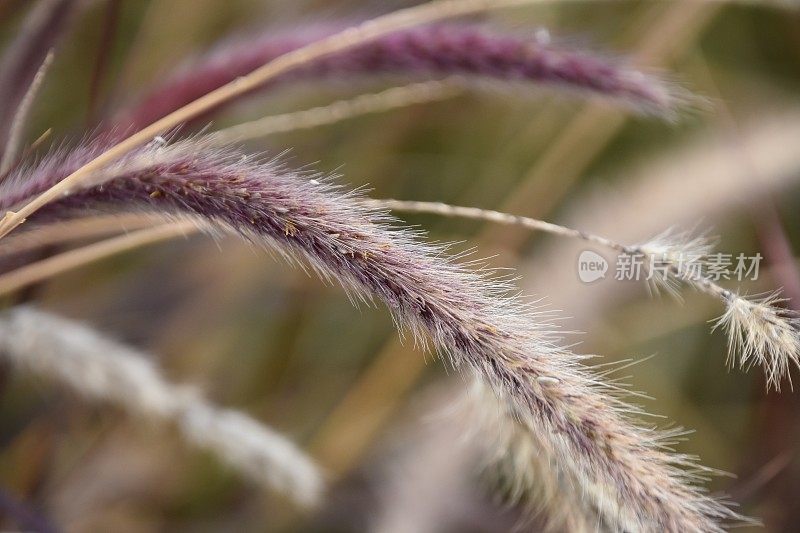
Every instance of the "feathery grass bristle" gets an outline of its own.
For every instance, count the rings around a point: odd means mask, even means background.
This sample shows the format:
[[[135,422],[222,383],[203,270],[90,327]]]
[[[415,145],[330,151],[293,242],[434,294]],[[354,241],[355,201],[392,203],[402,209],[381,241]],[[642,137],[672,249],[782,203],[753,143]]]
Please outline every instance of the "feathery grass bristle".
[[[727,332],[729,339],[729,348],[728,363],[732,366],[738,364],[739,368],[748,369],[754,365],[761,365],[764,369],[768,386],[779,391],[783,380],[788,380],[791,388],[790,368],[794,366],[800,368],[800,318],[795,311],[779,306],[785,301],[778,292],[761,297],[751,298],[735,294],[730,297],[725,313],[714,324],[714,328],[721,327]]]
[[[662,291],[680,300],[679,290],[681,283],[692,284],[699,280],[704,278],[707,259],[714,249],[716,239],[712,238],[705,234],[698,234],[692,231],[679,231],[672,229],[668,229],[655,237],[633,247],[635,254],[642,254],[644,266],[647,273],[648,285],[653,293],[657,294]]]

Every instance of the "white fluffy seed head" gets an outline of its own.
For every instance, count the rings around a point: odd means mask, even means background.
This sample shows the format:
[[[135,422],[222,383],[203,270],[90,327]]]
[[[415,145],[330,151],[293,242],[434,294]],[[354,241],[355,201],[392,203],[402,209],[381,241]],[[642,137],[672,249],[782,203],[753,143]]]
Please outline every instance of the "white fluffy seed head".
[[[748,298],[735,294],[729,300],[726,311],[714,324],[714,328],[721,327],[726,331],[729,337],[729,347],[728,364],[733,365],[738,364],[739,368],[748,369],[757,363],[764,368],[768,387],[779,391],[781,383],[784,379],[788,379],[791,387],[789,374],[791,366],[800,367],[800,322],[796,313],[778,306],[783,300],[777,292],[760,298]]]
[[[648,253],[661,255],[673,261],[677,261],[683,256],[689,255],[703,258],[712,253],[717,239],[702,233],[699,234],[693,231],[678,231],[674,229],[668,229],[655,237],[640,245],[639,248]]]
[[[716,239],[690,231],[680,232],[670,229],[645,242],[634,247],[643,254],[644,267],[648,275],[648,280],[654,293],[662,291],[679,298],[679,287],[682,282],[689,282],[702,277],[706,269],[708,256],[713,252]]]

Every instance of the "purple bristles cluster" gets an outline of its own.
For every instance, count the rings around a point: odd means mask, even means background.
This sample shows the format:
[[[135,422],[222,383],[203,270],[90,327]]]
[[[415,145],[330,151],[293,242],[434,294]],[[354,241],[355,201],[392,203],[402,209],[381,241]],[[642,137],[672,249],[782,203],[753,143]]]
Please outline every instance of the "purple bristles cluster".
[[[495,32],[477,26],[444,24],[399,31],[349,50],[322,58],[273,80],[269,86],[294,81],[327,78],[344,79],[355,76],[396,75],[407,77],[442,77],[458,75],[482,79],[556,86],[562,89],[577,90],[617,101],[635,109],[665,115],[674,112],[679,100],[676,90],[661,81],[613,61],[582,52],[559,48],[535,38]],[[139,103],[119,116],[114,124],[122,128],[139,129],[191,101],[253,70],[277,57],[334,33],[335,29],[314,28],[282,36],[270,36],[242,41],[216,51],[190,65],[143,97]]]
[[[418,338],[431,340],[460,371],[479,377],[497,396],[515,421],[536,435],[568,478],[613,529],[623,531],[722,531],[721,521],[736,517],[725,505],[703,494],[694,481],[704,471],[689,458],[665,450],[675,433],[664,434],[636,424],[627,414],[638,410],[619,399],[619,392],[582,363],[585,358],[561,347],[547,319],[508,291],[511,287],[448,257],[443,249],[421,243],[410,231],[399,229],[385,213],[367,208],[356,194],[343,192],[328,180],[293,172],[274,162],[264,162],[229,148],[216,148],[192,139],[168,144],[157,142],[127,156],[97,176],[95,183],[47,206],[38,216],[55,218],[77,212],[139,209],[168,216],[192,215],[310,264],[325,278],[338,280],[358,298],[383,300],[400,323],[408,327]],[[58,165],[45,161],[48,170]]]

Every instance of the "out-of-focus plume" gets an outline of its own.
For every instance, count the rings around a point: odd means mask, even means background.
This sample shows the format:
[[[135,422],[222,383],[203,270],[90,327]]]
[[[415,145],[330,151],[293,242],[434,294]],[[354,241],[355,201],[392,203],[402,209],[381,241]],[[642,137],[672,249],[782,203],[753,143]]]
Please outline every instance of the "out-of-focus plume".
[[[269,82],[269,86],[295,81],[362,76],[390,75],[407,78],[460,76],[482,80],[529,83],[576,91],[593,96],[602,97],[638,110],[665,115],[674,114],[685,97],[680,90],[665,82],[623,64],[584,52],[560,48],[532,37],[501,33],[470,25],[442,24],[399,31],[353,48],[318,59]],[[297,30],[285,35],[271,35],[242,40],[215,51],[187,66],[143,97],[140,102],[120,115],[112,124],[124,131],[128,128],[137,130],[207,93],[251,72],[271,60],[332,35],[343,27],[316,27]]]
[[[314,462],[283,436],[242,413],[214,406],[190,389],[168,383],[149,360],[148,356],[107,338],[87,327],[31,308],[21,307],[4,312],[0,317],[0,355],[18,368],[68,386],[88,398],[112,402],[145,419],[153,419],[173,422],[188,441],[211,452],[245,476],[262,485],[286,494],[301,505],[312,505],[318,501],[322,490],[322,476]]]

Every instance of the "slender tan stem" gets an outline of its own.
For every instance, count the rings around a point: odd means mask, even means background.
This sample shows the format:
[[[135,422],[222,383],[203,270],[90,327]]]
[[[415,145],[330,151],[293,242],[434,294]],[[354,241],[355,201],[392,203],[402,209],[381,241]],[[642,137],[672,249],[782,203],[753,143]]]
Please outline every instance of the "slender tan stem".
[[[140,214],[133,213],[116,215],[101,215],[63,221],[33,228],[10,236],[0,250],[0,256],[7,256],[23,253],[43,247],[62,244],[71,241],[104,237],[120,233],[144,228],[162,224],[163,220]]]
[[[429,3],[400,10],[368,21],[280,56],[250,73],[208,93],[151,124],[112,147],[15,211],[8,211],[0,222],[0,238],[4,237],[44,205],[73,191],[96,172],[108,164],[166,131],[179,125],[227,101],[243,94],[292,69],[325,56],[354,47],[399,30],[431,22],[497,8],[539,2],[543,0],[437,0]]]
[[[46,56],[32,80],[28,89],[19,105],[13,118],[7,142],[0,163],[0,175],[5,174],[13,164],[18,154],[25,128],[26,122],[41,85],[52,62],[54,55],[52,49]]]
[[[471,207],[456,206],[438,202],[404,201],[389,199],[383,200],[366,200],[368,205],[397,211],[434,214],[447,217],[456,217],[491,222],[505,225],[516,226],[566,237],[574,238],[599,245],[629,255],[635,255],[648,258],[652,257],[661,262],[668,262],[670,275],[692,285],[705,292],[722,300],[727,303],[735,295],[712,280],[700,274],[688,273],[668,257],[648,249],[646,245],[625,245],[607,238],[534,218],[514,215],[502,212]]]
[[[628,247],[606,238],[556,224],[537,219],[496,211],[472,207],[457,206],[438,202],[406,201],[391,199],[383,199],[381,200],[367,200],[366,203],[373,206],[397,211],[419,213],[427,213],[447,217],[454,217],[491,222],[505,225],[518,226],[533,230],[579,239],[590,242],[622,252],[633,253],[637,251],[632,247]]]
[[[0,276],[0,295],[5,295],[31,284],[39,282],[59,274],[108,257],[146,245],[168,240],[196,232],[199,228],[196,222],[190,221],[163,224],[152,228],[144,229],[128,234],[105,240],[51,257],[25,266]]]
[[[360,95],[350,99],[336,101],[328,105],[266,117],[253,121],[240,124],[212,133],[208,137],[216,143],[227,144],[274,134],[312,128],[335,123],[362,115],[384,112],[399,108],[447,99],[460,93],[461,89],[452,83],[432,81],[391,88],[378,93]]]

